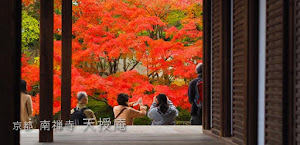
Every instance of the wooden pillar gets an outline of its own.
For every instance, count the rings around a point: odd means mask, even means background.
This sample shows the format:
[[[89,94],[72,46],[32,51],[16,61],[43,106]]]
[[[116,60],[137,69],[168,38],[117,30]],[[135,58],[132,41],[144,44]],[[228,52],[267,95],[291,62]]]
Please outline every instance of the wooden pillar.
[[[70,120],[71,100],[71,73],[72,53],[72,0],[62,0],[62,71],[61,100],[61,118],[64,122],[68,120]]]
[[[203,69],[203,78],[204,83],[203,90],[203,97],[203,117],[203,129],[211,129],[211,1],[209,0],[204,0],[203,3],[203,26],[204,30],[203,49],[204,50],[203,57],[203,61],[204,65]]]
[[[0,113],[2,117],[0,121],[0,126],[1,130],[0,133],[1,139],[1,144],[18,145],[20,140],[19,131],[13,131],[13,122],[20,121],[20,81],[21,47],[21,0],[7,0],[1,2],[0,9],[0,42],[1,46],[0,53],[0,64],[1,68],[0,75],[0,93],[2,104]]]
[[[257,145],[258,137],[258,82],[258,70],[259,62],[258,64],[259,56],[259,4],[259,0],[248,0],[248,39],[248,56],[247,60],[248,64],[247,63],[248,68],[248,72],[247,78],[248,76],[247,89],[247,112],[246,127],[247,131],[246,132],[246,136],[245,143],[249,145]]]
[[[221,136],[226,137],[232,136],[231,135],[231,121],[231,77],[231,26],[231,17],[232,13],[231,12],[231,0],[223,0],[222,5],[222,21],[222,31],[223,29],[222,38],[222,44],[223,44],[220,51],[221,53],[221,68],[222,72],[221,89],[221,114],[220,114],[222,119],[221,124]]]
[[[53,115],[53,20],[54,4],[53,0],[41,0],[40,3],[40,113],[39,117],[40,121],[50,121],[50,131],[44,130],[40,130],[39,133],[39,142],[53,142],[53,131],[52,127]]]
[[[295,145],[300,144],[300,135],[299,137],[300,129],[299,131],[300,112],[299,107],[300,107],[299,103],[300,99],[300,86],[299,88],[300,80],[300,76],[299,78],[300,72],[300,59],[299,55],[300,49],[299,41],[300,31],[299,32],[300,25],[300,21],[299,23],[300,17],[300,0],[289,0],[289,29],[290,27],[289,34],[289,58],[289,79],[288,77],[289,83],[289,116],[288,137],[289,142],[291,145]]]

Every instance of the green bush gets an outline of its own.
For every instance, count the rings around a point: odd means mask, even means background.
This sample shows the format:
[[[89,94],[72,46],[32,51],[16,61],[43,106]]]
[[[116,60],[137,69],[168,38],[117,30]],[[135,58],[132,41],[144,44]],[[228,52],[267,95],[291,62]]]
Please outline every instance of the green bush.
[[[146,116],[139,118],[135,118],[134,121],[134,125],[150,125],[150,124],[152,120],[151,120]]]
[[[112,121],[114,119],[113,108],[104,102],[99,101],[94,99],[90,97],[89,98],[89,102],[87,106],[90,109],[94,112],[97,119],[98,121],[100,117],[101,118],[111,118]]]
[[[183,110],[182,108],[178,107],[177,108],[179,112],[179,114],[177,118],[176,117],[176,121],[190,121],[191,116],[189,111],[187,110]]]

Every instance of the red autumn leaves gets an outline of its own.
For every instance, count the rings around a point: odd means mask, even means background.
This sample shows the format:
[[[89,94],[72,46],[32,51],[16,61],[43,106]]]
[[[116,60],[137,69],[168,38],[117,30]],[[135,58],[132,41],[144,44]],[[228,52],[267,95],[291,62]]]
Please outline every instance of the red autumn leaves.
[[[202,53],[202,17],[196,16],[195,11],[201,11],[202,0],[190,0],[184,1],[166,0],[129,0],[125,1],[119,0],[102,1],[94,0],[77,0],[73,6],[73,16],[72,69],[72,107],[76,106],[76,93],[79,91],[85,91],[91,96],[95,98],[106,102],[112,106],[117,105],[116,98],[119,93],[127,93],[132,96],[131,100],[135,101],[142,96],[144,103],[150,106],[153,96],[164,92],[173,102],[176,106],[180,106],[184,109],[189,109],[190,105],[188,102],[187,91],[189,81],[198,76],[195,72],[195,66],[201,61]],[[22,60],[22,76],[28,83],[29,91],[33,92],[34,114],[39,114],[39,97],[38,93],[39,77],[39,65],[38,61],[32,61],[33,58],[27,55],[23,55]],[[56,37],[54,44],[54,113],[56,113],[60,110],[61,82],[61,42],[60,38]],[[54,28],[54,32],[57,36],[61,36],[61,3],[55,0]],[[182,12],[186,15],[178,21],[182,26],[172,26],[167,18],[172,13],[176,14],[176,10]],[[35,0],[23,0],[25,6],[37,4]]]

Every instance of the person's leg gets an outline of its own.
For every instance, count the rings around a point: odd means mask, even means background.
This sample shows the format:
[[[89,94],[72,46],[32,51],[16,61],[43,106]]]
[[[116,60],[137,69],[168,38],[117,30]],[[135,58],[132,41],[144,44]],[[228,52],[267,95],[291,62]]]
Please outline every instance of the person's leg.
[[[200,124],[198,125],[202,125],[202,109],[201,107],[200,112],[197,117],[198,117],[199,122]]]
[[[191,125],[202,125],[202,120],[198,118],[200,117],[197,116],[191,116]]]
[[[200,111],[196,114],[198,115],[192,116],[191,117],[191,125],[202,125],[202,108],[198,110]]]

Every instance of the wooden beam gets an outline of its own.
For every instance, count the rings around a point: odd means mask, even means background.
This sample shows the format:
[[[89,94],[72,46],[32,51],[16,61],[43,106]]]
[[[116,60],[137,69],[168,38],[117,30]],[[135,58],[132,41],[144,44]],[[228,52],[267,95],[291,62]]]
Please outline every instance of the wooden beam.
[[[0,42],[1,46],[0,53],[0,64],[1,68],[0,75],[0,94],[3,108],[0,112],[3,117],[0,121],[0,126],[1,130],[0,133],[1,139],[1,144],[19,145],[20,138],[19,131],[13,131],[13,122],[20,121],[20,82],[21,50],[21,0],[7,0],[1,2],[0,9]]]
[[[71,100],[71,74],[72,54],[72,0],[62,0],[62,74],[61,95],[61,118],[64,122],[68,120],[70,120]]]
[[[209,0],[204,0],[203,3],[203,30],[204,34],[203,41],[203,65],[204,63],[203,72],[203,79],[204,83],[203,90],[203,110],[202,108],[203,114],[203,122],[203,129],[211,129],[211,1]]]
[[[50,121],[50,131],[44,130],[40,130],[39,133],[39,142],[53,142],[53,130],[51,126],[53,119],[53,20],[54,4],[53,0],[41,0],[40,3],[40,113],[39,117],[40,121]]]

